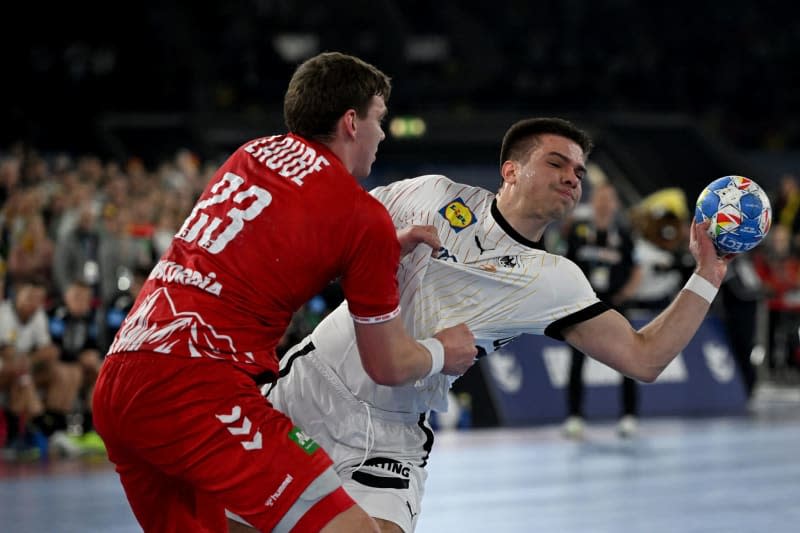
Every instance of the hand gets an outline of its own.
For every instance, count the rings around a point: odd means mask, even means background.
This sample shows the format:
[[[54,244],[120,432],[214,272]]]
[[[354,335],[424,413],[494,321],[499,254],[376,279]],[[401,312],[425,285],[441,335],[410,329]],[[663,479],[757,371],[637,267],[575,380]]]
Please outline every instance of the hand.
[[[411,252],[420,244],[426,244],[434,250],[431,255],[436,256],[441,245],[435,226],[429,225],[412,225],[397,231],[397,237],[401,247],[401,257],[406,255]]]
[[[475,362],[478,351],[475,345],[475,340],[474,336],[466,324],[461,323],[455,326],[441,330],[434,335],[443,345],[445,350],[445,359],[443,368],[441,373],[455,376],[459,376],[468,370],[471,365]]]
[[[730,254],[720,257],[716,248],[707,232],[709,226],[711,222],[709,219],[699,224],[692,222],[690,233],[690,242],[689,249],[697,264],[696,273],[704,278],[716,287],[720,286],[726,274],[728,265],[735,256],[734,254]]]

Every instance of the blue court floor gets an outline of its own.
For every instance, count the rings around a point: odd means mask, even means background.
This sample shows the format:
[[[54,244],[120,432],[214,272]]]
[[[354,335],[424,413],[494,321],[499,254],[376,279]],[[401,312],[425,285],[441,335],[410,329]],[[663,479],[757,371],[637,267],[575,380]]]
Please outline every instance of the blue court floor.
[[[749,416],[729,418],[697,419],[642,419],[638,436],[627,441],[616,437],[613,422],[590,425],[584,442],[564,441],[557,426],[517,429],[439,432],[430,463],[429,478],[418,533],[526,533],[537,532],[570,533],[689,533],[744,532],[794,533],[800,531],[800,388],[761,390]],[[62,461],[22,465],[0,463],[0,533],[125,533],[141,531],[129,510],[115,473],[105,461]]]

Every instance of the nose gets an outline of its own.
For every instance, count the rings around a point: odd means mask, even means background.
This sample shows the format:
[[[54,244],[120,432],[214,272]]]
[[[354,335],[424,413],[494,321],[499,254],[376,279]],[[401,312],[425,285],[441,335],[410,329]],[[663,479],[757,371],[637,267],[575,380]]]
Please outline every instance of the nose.
[[[580,179],[576,176],[572,170],[568,169],[562,173],[562,182],[569,185],[573,188],[576,188],[580,183]]]

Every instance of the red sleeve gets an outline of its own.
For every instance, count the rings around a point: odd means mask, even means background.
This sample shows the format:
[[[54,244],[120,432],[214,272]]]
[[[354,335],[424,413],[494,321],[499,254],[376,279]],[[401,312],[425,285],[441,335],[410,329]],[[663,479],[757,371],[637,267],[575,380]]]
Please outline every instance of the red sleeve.
[[[399,314],[399,294],[396,276],[400,257],[400,247],[392,220],[384,207],[375,199],[364,192],[355,211],[352,242],[341,284],[353,319],[359,322],[372,323],[388,321]]]

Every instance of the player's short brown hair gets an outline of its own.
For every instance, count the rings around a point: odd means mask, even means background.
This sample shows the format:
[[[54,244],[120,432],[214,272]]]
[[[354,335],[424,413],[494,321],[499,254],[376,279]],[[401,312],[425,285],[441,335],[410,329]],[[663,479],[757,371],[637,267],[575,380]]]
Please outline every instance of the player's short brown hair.
[[[320,140],[328,140],[333,136],[337,121],[348,109],[354,109],[360,118],[366,117],[372,96],[382,96],[387,102],[391,92],[390,78],[377,68],[356,57],[336,52],[326,52],[313,57],[300,64],[291,79],[284,100],[284,119],[289,131],[306,138]]]
[[[588,156],[593,147],[593,142],[589,134],[565,119],[557,118],[529,118],[514,123],[507,131],[503,139],[500,155],[500,166],[509,160],[519,161],[538,145],[540,135],[551,134],[567,138],[575,142],[582,148],[584,155]]]

